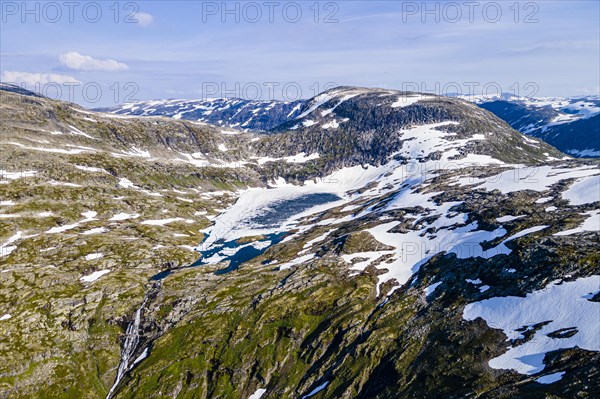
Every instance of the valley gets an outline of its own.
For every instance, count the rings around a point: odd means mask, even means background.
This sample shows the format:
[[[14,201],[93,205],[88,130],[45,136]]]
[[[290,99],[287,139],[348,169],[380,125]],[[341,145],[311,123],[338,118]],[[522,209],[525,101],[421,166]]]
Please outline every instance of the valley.
[[[0,398],[173,398],[430,398],[596,397],[600,348],[594,336],[600,315],[599,191],[600,171],[597,159],[573,158],[539,139],[519,133],[497,116],[464,99],[359,87],[337,87],[299,104],[247,104],[244,118],[221,125],[194,112],[226,106],[221,103],[184,105],[189,111],[157,115],[131,106],[131,112],[100,112],[26,93],[3,89],[0,107],[0,282]],[[250,115],[264,115],[261,123],[252,126]]]

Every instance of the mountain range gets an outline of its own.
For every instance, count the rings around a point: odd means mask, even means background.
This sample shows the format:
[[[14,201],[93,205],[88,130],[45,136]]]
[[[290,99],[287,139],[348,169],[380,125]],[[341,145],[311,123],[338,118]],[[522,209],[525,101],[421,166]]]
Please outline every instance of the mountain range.
[[[575,157],[600,157],[600,98],[596,96],[561,98],[533,98],[505,95],[497,97],[477,97],[473,98],[481,107],[492,112],[522,133],[536,137]]]
[[[228,100],[144,102],[101,113],[0,85],[0,365],[0,398],[383,398],[544,398],[599,397],[600,253],[597,248],[600,228],[600,169],[597,159],[575,159],[533,135],[524,135],[485,107],[459,98],[373,88],[338,87],[301,102],[280,103]]]
[[[505,93],[501,95],[475,96],[454,96],[470,101],[491,112],[522,133],[539,138],[562,151],[574,157],[600,157],[600,98],[596,96],[585,96],[566,98],[542,98],[522,97]],[[123,115],[166,116],[178,119],[193,120],[250,131],[262,131],[267,132],[289,121],[293,121],[300,114],[300,109],[307,100],[285,101],[253,101],[234,98],[221,98],[206,100],[163,100],[134,102],[97,110]]]

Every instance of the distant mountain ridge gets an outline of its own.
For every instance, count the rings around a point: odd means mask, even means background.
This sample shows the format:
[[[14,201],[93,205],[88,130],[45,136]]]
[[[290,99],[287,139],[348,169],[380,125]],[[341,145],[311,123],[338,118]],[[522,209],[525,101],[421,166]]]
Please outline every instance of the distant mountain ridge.
[[[507,93],[499,95],[487,96],[453,96],[472,102],[494,114],[522,133],[539,138],[574,157],[600,157],[600,96],[580,96],[565,98],[540,98],[522,97]],[[234,98],[199,100],[161,100],[133,102],[113,107],[96,109],[100,111],[124,115],[164,116],[178,119],[193,120],[246,131],[265,131],[275,130],[300,116],[309,100],[284,101],[274,100],[247,100]]]
[[[359,87],[337,87],[300,104],[295,117],[264,134],[190,120],[93,112],[71,103],[0,90],[0,279],[0,326],[7,340],[1,341],[0,398],[66,398],[114,399],[162,397],[294,399],[301,398],[495,398],[596,397],[600,344],[596,339],[600,292],[600,255],[597,251],[600,177],[599,160],[574,159],[536,138],[524,136],[495,115],[466,100],[425,94]]]
[[[493,113],[508,123],[517,130],[525,134],[540,138],[564,152],[576,157],[600,157],[600,96],[581,96],[566,98],[551,97],[545,98],[537,98],[521,97],[508,94],[498,96],[478,96],[470,98],[466,98],[473,101],[483,108]]]
[[[266,100],[249,100],[237,98],[216,98],[195,100],[175,99],[165,100],[143,101],[128,103],[114,107],[94,109],[98,111],[124,115],[151,116],[164,116],[176,119],[193,120],[247,131],[256,130],[269,130],[288,120],[297,116],[304,100],[290,101]]]

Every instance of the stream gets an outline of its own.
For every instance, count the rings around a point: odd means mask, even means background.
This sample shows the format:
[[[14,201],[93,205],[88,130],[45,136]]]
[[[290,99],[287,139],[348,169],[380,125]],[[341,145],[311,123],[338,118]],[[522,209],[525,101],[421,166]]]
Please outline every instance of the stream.
[[[253,259],[262,254],[270,247],[282,241],[288,233],[285,228],[281,227],[296,216],[314,207],[339,200],[339,196],[329,193],[310,193],[292,198],[275,201],[260,209],[255,209],[246,217],[236,222],[235,228],[239,226],[240,236],[226,241],[221,239],[215,241],[204,249],[198,251],[201,256],[199,260],[190,265],[178,268],[161,271],[150,278],[150,282],[155,284],[178,270],[223,262],[228,262],[228,267],[215,271],[215,275],[224,275],[239,268],[241,264]],[[129,371],[139,363],[138,359],[132,362],[132,358],[137,348],[139,341],[139,331],[142,320],[142,312],[148,301],[152,288],[146,294],[141,306],[136,310],[134,317],[127,327],[121,353],[121,359],[115,380],[105,399],[111,399],[116,392],[120,383]],[[262,236],[258,240],[240,243],[239,239],[251,235]],[[210,234],[204,237],[203,243],[207,241]],[[237,229],[231,228],[234,233]],[[249,230],[254,234],[248,234]]]
[[[133,320],[129,324],[126,330],[125,339],[121,352],[121,358],[114,384],[107,395],[106,399],[110,399],[124,376],[131,367],[130,361],[137,347],[139,340],[139,329],[142,318],[142,311],[148,300],[148,294],[146,294],[143,302],[136,312]]]

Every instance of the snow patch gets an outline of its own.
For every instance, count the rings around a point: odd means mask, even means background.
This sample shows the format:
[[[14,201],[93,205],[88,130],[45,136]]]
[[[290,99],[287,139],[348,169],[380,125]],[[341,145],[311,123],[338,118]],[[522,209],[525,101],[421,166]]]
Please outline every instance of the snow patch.
[[[248,399],[259,399],[266,393],[266,389],[260,388],[250,395]]]
[[[497,369],[511,369],[523,374],[531,375],[542,371],[545,367],[543,360],[547,353],[556,350],[578,347],[585,350],[600,351],[600,340],[598,340],[598,320],[600,320],[600,303],[589,300],[590,296],[598,292],[600,285],[600,276],[595,275],[578,279],[570,282],[552,283],[543,289],[529,293],[524,297],[496,297],[469,304],[464,308],[463,315],[464,320],[474,320],[480,317],[492,328],[501,328],[508,339],[523,338],[521,330],[543,322],[548,322],[533,333],[533,339],[515,346],[510,345],[507,352],[489,361],[490,367]],[[564,335],[559,338],[553,338],[547,335],[560,330],[577,332],[569,337]]]
[[[428,296],[435,292],[435,291],[442,283],[443,282],[439,282],[432,284],[425,288],[424,291],[425,295]]]
[[[164,226],[164,225],[178,221],[182,221],[185,219],[181,218],[177,217],[178,218],[173,218],[154,220],[150,220],[142,221],[141,224],[146,225]]]
[[[102,253],[92,253],[84,256],[85,260],[93,260],[101,258],[104,256]]]
[[[95,281],[104,275],[110,272],[110,270],[106,269],[104,270],[96,271],[89,275],[80,278],[81,281],[85,282],[90,283]]]
[[[563,199],[568,200],[570,205],[574,206],[597,202],[600,201],[600,176],[592,176],[584,178],[578,180],[574,183],[565,191],[561,195]]]
[[[130,214],[122,212],[117,214],[116,214],[108,220],[111,221],[120,221],[130,219],[134,219],[139,217],[140,215],[136,213],[137,214]]]
[[[589,215],[582,224],[578,227],[573,229],[567,230],[560,232],[554,234],[554,236],[563,236],[581,233],[585,232],[600,231],[600,210],[593,210],[584,213],[581,215]]]
[[[416,94],[418,95],[406,95],[400,96],[396,102],[392,103],[391,107],[394,108],[401,108],[409,106],[423,100],[435,99],[435,97],[431,96]]]
[[[513,215],[508,215],[504,216],[496,218],[496,221],[503,223],[508,222],[515,220],[520,219],[527,216],[528,215],[511,216]]]

